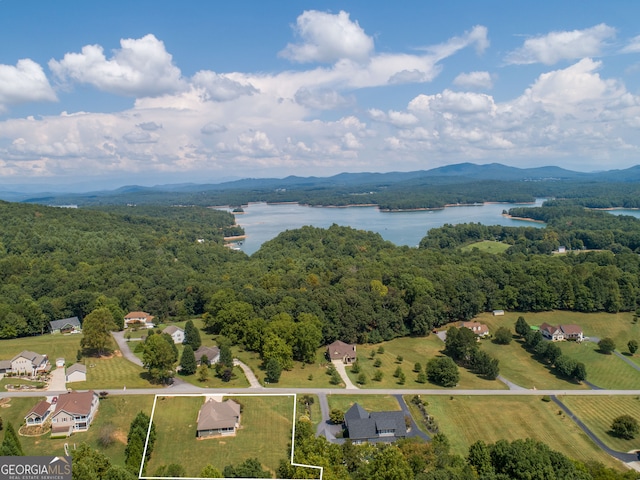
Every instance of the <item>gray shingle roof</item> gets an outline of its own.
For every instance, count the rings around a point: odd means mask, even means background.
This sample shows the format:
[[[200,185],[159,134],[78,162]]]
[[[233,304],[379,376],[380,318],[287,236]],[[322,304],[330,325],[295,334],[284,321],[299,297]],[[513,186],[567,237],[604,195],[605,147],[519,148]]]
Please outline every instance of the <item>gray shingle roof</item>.
[[[78,317],[72,317],[53,321],[50,322],[50,327],[52,331],[61,329],[67,325],[76,328],[80,328],[80,322]]]
[[[234,428],[240,416],[240,405],[231,399],[221,402],[210,399],[204,403],[199,412],[197,420],[197,430],[211,430],[223,428]]]
[[[353,440],[367,440],[371,441],[380,440],[392,441],[398,438],[402,438],[406,436],[406,427],[403,411],[391,411],[373,412],[369,413],[365,410],[356,402],[345,414],[344,418],[347,429],[349,433],[349,438]],[[382,437],[379,435],[382,431],[386,432],[393,431],[395,435]]]

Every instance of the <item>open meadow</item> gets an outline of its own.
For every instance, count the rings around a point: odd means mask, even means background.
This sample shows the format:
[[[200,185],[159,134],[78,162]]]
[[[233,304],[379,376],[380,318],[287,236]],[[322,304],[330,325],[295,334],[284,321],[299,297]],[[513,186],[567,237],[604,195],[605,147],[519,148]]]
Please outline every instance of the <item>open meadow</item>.
[[[185,466],[187,476],[197,477],[205,465],[210,464],[222,471],[225,466],[238,464],[250,458],[258,458],[263,466],[275,472],[280,460],[290,458],[290,445],[293,422],[293,396],[267,395],[252,395],[223,397],[233,399],[242,405],[241,426],[236,435],[203,439],[196,439],[197,415],[205,400],[205,395],[184,396],[161,396],[157,398],[153,421],[156,426],[157,440],[152,456],[146,467],[147,475],[152,475],[160,466],[175,463]]]
[[[540,397],[505,397],[437,396],[427,397],[423,395],[421,399],[428,402],[427,411],[434,416],[439,426],[440,432],[447,436],[455,453],[466,455],[471,444],[478,440],[491,443],[501,439],[512,441],[518,439],[532,438],[546,443],[549,447],[570,457],[583,461],[595,460],[608,466],[620,469],[621,464],[598,448],[572,420],[560,412],[558,406],[552,402],[543,402]]]
[[[100,400],[98,412],[88,431],[84,432],[77,432],[68,438],[56,439],[51,439],[49,434],[36,437],[19,436],[21,444],[26,455],[42,456],[47,455],[64,455],[64,444],[68,443],[71,449],[84,442],[108,456],[115,464],[124,465],[124,454],[130,423],[141,410],[150,416],[154,396],[148,395],[126,395],[128,396],[110,397]],[[41,398],[29,397],[31,398],[12,398],[0,408],[0,414],[5,425],[10,422],[18,429],[24,422],[24,417],[29,411]]]
[[[332,395],[328,396],[328,401],[330,409],[339,409],[345,412],[355,403],[357,403],[369,412],[374,411],[399,411],[401,408],[396,398],[391,395]]]
[[[608,446],[615,450],[624,452],[640,450],[640,435],[631,440],[627,440],[613,436],[610,432],[611,423],[616,417],[626,414],[631,416],[640,421],[640,398],[636,396],[595,396],[591,397],[583,396],[566,396],[561,398],[562,402],[581,420],[585,423],[594,434]]]
[[[417,374],[414,370],[415,363],[420,363],[423,370],[430,359],[442,355],[441,351],[444,347],[443,343],[436,335],[430,335],[426,337],[406,337],[394,339],[390,341],[372,345],[357,345],[357,354],[359,365],[366,378],[366,383],[359,388],[417,389],[445,388],[431,383],[417,383]],[[465,369],[460,367],[460,380],[457,387],[468,389],[507,389],[506,385],[497,380],[488,380],[481,378]],[[402,386],[394,374],[399,366],[405,376],[405,382]],[[353,373],[350,366],[346,369],[351,380],[355,385],[360,374]],[[373,380],[376,371],[381,371],[383,376],[380,381]],[[374,366],[377,359],[382,363],[379,367]],[[402,356],[402,362],[398,361],[398,356]],[[381,346],[384,353],[378,353]]]
[[[24,337],[12,339],[4,339],[0,340],[0,360],[9,360],[22,351],[27,350],[42,354],[46,354],[53,367],[57,358],[64,358],[67,363],[75,363],[80,346],[81,334],[54,335],[50,334],[43,335]]]
[[[459,249],[463,252],[474,251],[472,250],[477,249],[484,252],[497,254],[498,253],[504,253],[511,245],[503,242],[499,242],[494,240],[483,240],[485,241],[476,242],[462,247]]]

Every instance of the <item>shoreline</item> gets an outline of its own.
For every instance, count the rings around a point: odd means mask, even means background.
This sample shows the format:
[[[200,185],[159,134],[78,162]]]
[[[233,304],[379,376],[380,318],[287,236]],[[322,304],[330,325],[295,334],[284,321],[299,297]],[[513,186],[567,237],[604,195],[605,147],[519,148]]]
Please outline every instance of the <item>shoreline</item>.
[[[226,237],[222,237],[225,242],[229,242],[232,243],[239,240],[243,240],[247,238],[247,235],[245,234],[243,235],[239,235]]]
[[[508,218],[513,220],[517,220],[531,222],[545,224],[545,222],[541,220],[538,220],[526,217],[515,217],[508,214],[502,214],[503,217]]]

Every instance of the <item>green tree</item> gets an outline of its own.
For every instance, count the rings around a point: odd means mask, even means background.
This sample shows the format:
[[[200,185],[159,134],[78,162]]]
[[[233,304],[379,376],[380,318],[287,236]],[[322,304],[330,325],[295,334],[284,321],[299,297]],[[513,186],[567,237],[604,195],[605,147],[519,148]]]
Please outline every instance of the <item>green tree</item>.
[[[180,366],[181,368],[180,373],[184,375],[191,375],[195,373],[197,368],[197,364],[194,352],[190,344],[184,345],[184,347],[180,362]]]
[[[504,327],[500,327],[495,331],[494,337],[495,343],[502,345],[508,345],[512,340],[512,335],[510,330]]]
[[[427,374],[423,371],[420,371],[417,376],[417,382],[423,384],[427,382],[428,380]]]
[[[93,311],[84,318],[83,325],[83,335],[81,341],[81,347],[86,351],[93,352],[99,355],[105,354],[112,341],[110,332],[116,330],[117,326],[115,325],[111,311],[104,306]]]
[[[125,448],[125,465],[135,476],[139,474],[145,444],[148,434],[148,441],[145,459],[148,462],[154,449],[156,437],[155,426],[153,423],[149,429],[150,421],[150,417],[143,412],[139,412],[131,423],[127,438],[127,444]]]
[[[301,314],[294,328],[294,336],[292,352],[295,360],[301,361],[309,364],[315,362],[316,350],[320,347],[322,340],[322,325],[320,321],[316,316],[308,314]]]
[[[199,477],[202,478],[222,478],[222,472],[221,472],[210,464],[207,464],[201,471]]]
[[[281,376],[282,368],[277,358],[274,357],[267,360],[265,367],[266,376],[266,380],[270,383],[278,383],[280,376]]]
[[[414,474],[407,460],[403,455],[400,449],[394,445],[383,445],[375,447],[373,458],[368,461],[362,463],[358,471],[358,478],[376,479],[385,480],[413,480]]]
[[[611,432],[616,436],[625,439],[629,440],[634,438],[640,431],[640,426],[637,420],[633,417],[627,414],[625,414],[615,418],[611,425]]]
[[[382,360],[380,358],[376,358],[376,359],[373,364],[373,366],[377,368],[381,367],[382,363]]]
[[[266,335],[263,346],[262,356],[263,362],[267,363],[272,358],[277,359],[282,368],[286,370],[291,370],[293,367],[293,353],[291,345],[287,344],[283,339],[271,333]]]
[[[220,354],[218,363],[225,367],[233,367],[233,355],[231,351],[230,345],[226,342],[222,342],[219,346]]]
[[[234,467],[230,465],[226,466],[223,470],[223,474],[224,478],[271,478],[271,473],[267,470],[263,470],[261,464],[257,458],[252,458],[246,460],[242,463]]]
[[[185,325],[183,345],[190,345],[193,351],[196,351],[201,345],[201,339],[199,331],[195,326],[192,320],[188,320]]]
[[[450,357],[438,357],[428,360],[426,367],[426,372],[428,380],[436,384],[446,387],[452,387],[456,386],[459,380],[459,372],[458,367]]]
[[[201,363],[201,365],[197,368],[198,380],[200,382],[205,382],[208,380],[209,376],[209,368],[206,363]]]
[[[634,339],[628,341],[627,345],[629,353],[633,356],[636,352],[638,349],[638,342]]]
[[[0,456],[23,456],[25,455],[18,437],[12,423],[7,421],[7,426],[2,444],[0,446]]]
[[[516,322],[515,326],[515,330],[518,335],[523,338],[525,338],[530,331],[530,326],[522,316],[519,316]]]
[[[587,372],[585,364],[581,362],[577,362],[573,372],[572,375],[577,381],[581,382],[586,380],[587,378]]]
[[[384,375],[382,371],[380,370],[376,370],[372,378],[373,378],[373,380],[378,382],[382,381]]]
[[[422,367],[421,363],[417,362],[414,365],[414,369],[412,370],[416,373],[420,373],[422,371]]]
[[[356,361],[352,364],[351,368],[351,372],[355,374],[361,373],[360,372],[361,368],[358,360],[356,358]]]
[[[473,352],[478,349],[478,344],[476,335],[471,329],[464,327],[459,328],[451,327],[447,332],[445,343],[445,353],[454,360],[465,363],[469,361]]]
[[[357,383],[361,385],[365,385],[367,382],[367,378],[364,372],[362,372],[358,375],[357,382]]]
[[[174,367],[176,359],[174,351],[172,347],[162,335],[151,335],[146,340],[143,353],[143,361],[144,367],[148,370],[152,381],[160,383],[167,383],[174,375]]]
[[[333,408],[335,409],[331,409],[329,416],[330,420],[333,424],[342,424],[344,420],[344,412],[337,408]]]
[[[393,376],[397,378],[403,373],[402,369],[399,365],[394,372]]]
[[[611,354],[616,348],[615,342],[609,337],[605,337],[598,342],[598,346],[601,353],[607,354]]]
[[[469,447],[469,452],[467,457],[468,463],[477,471],[479,478],[491,478],[494,473],[494,469],[491,460],[491,453],[490,449],[484,441],[478,440]]]
[[[162,465],[155,470],[154,476],[159,477],[182,477],[186,476],[186,470],[184,466],[180,464],[173,463],[166,465]]]

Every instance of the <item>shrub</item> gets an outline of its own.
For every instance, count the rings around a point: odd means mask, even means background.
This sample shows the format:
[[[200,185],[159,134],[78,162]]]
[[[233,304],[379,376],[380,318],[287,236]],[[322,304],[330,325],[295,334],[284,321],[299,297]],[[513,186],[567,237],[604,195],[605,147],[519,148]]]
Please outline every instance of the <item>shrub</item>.
[[[640,431],[640,426],[637,420],[629,415],[625,414],[617,417],[612,421],[611,430],[614,435],[621,438],[629,440],[633,439]]]

